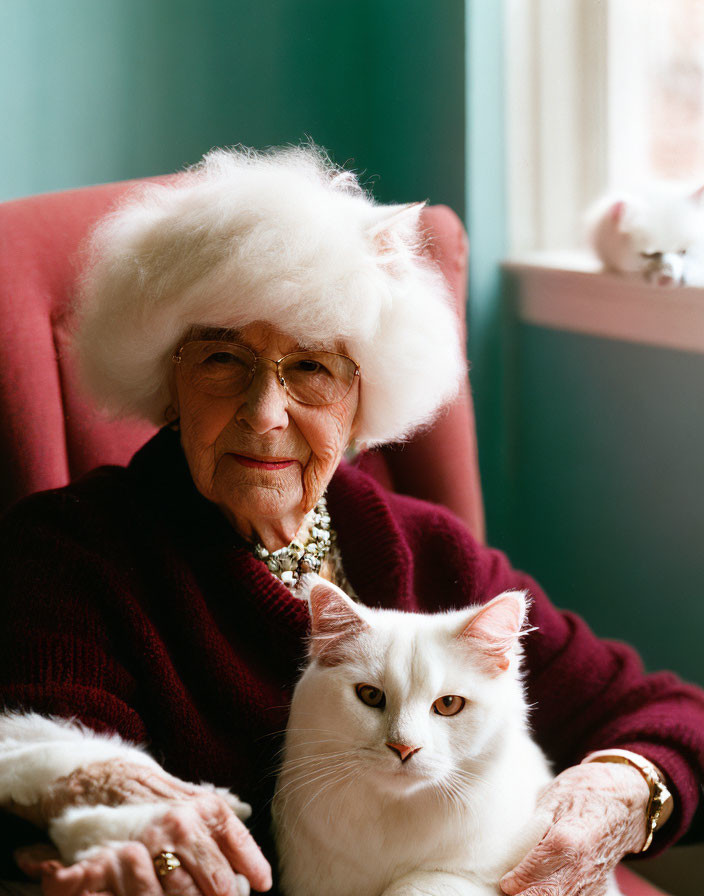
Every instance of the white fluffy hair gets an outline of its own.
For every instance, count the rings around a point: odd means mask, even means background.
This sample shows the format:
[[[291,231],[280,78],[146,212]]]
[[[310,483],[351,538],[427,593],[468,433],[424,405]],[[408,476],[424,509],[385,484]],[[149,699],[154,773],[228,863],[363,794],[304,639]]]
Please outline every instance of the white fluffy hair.
[[[78,295],[75,344],[83,378],[103,408],[117,415],[135,415],[163,425],[170,396],[171,354],[193,326],[239,329],[255,321],[269,322],[305,347],[342,347],[361,367],[361,392],[357,436],[367,446],[406,438],[455,396],[466,367],[448,287],[437,267],[423,254],[419,218],[422,204],[386,206],[375,203],[364,191],[353,173],[336,167],[317,147],[304,146],[259,152],[242,148],[212,150],[199,164],[165,183],[143,185],[97,225],[92,235]]]

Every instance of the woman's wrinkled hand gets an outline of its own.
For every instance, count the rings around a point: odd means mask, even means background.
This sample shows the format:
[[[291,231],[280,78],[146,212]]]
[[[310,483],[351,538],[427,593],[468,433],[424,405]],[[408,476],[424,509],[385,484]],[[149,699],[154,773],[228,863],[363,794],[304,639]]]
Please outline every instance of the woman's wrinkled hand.
[[[226,800],[241,818],[247,818],[251,811],[249,807],[223,788],[215,788],[210,785],[194,784],[182,780],[170,774],[151,761],[147,764],[121,759],[113,758],[108,760],[98,761],[81,766],[68,775],[58,779],[49,786],[37,809],[35,823],[46,826],[66,810],[78,806],[118,806],[128,804],[181,801],[196,797],[206,792],[217,792]]]
[[[106,892],[121,896],[157,896],[163,892],[188,896],[245,896],[251,888],[264,892],[272,885],[271,868],[246,827],[235,812],[243,816],[248,808],[232,795],[205,785],[191,785],[167,775],[150,773],[148,783],[144,782],[137,787],[113,766],[109,771],[112,785],[122,781],[112,799],[107,799],[104,786],[94,787],[100,776],[89,775],[85,780],[92,781],[90,792],[79,786],[82,798],[61,802],[61,810],[69,812],[78,806],[92,806],[100,812],[110,803],[117,814],[124,808],[137,806],[149,797],[151,805],[163,802],[164,807],[132,836],[111,838],[78,855],[77,861],[69,865],[62,862],[57,851],[47,851],[46,845],[17,850],[16,861],[25,873],[40,880],[45,896],[78,896],[86,892]],[[182,866],[159,878],[152,860],[163,851],[176,853]]]
[[[609,874],[626,854],[642,850],[646,835],[646,811],[649,795],[648,785],[637,770],[627,765],[611,763],[585,763],[565,770],[545,789],[538,800],[536,824],[543,836],[515,868],[504,876],[500,882],[501,891],[510,896],[603,896],[607,891]]]

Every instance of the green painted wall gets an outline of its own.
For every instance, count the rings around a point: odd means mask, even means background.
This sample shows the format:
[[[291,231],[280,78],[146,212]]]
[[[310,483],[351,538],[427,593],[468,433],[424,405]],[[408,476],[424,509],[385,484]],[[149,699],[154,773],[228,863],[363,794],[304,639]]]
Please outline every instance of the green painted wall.
[[[174,170],[197,159],[212,146],[240,143],[259,146],[296,142],[309,135],[332,151],[336,160],[366,171],[382,201],[426,198],[464,209],[464,0],[359,0],[344,5],[320,0],[64,0],[4,0],[0,5],[0,110],[4,138],[0,144],[0,199]]]
[[[587,617],[600,635],[633,641],[650,669],[669,667],[704,685],[704,548],[704,356],[521,325],[517,333],[514,445],[515,518],[510,547],[514,562],[532,571],[558,605],[570,607]]]

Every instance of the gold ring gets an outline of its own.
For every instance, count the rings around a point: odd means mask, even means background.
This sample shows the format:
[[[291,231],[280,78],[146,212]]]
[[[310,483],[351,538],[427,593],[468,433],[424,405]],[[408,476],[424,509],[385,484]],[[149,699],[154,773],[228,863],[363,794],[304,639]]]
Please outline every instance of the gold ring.
[[[180,860],[173,852],[167,851],[161,851],[153,860],[155,869],[159,877],[163,878],[173,871],[181,866]]]

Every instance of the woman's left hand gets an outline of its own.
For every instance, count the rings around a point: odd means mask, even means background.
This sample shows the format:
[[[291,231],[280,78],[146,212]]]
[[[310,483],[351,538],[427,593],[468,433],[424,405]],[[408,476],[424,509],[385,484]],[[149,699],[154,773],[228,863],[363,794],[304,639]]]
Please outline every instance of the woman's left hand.
[[[565,770],[545,789],[538,800],[536,826],[543,831],[542,839],[500,882],[501,890],[509,896],[601,896],[607,892],[608,876],[625,854],[642,850],[646,835],[646,811],[649,795],[648,785],[636,769],[628,765],[612,763],[585,763]]]

